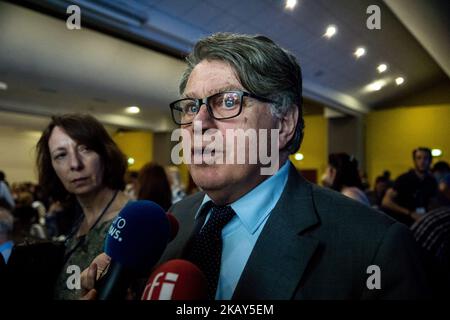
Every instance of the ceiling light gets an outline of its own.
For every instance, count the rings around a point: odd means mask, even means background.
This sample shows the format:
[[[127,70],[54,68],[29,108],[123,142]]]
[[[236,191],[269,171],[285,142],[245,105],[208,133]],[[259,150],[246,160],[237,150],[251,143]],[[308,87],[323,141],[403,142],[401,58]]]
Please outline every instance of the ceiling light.
[[[330,38],[334,36],[336,34],[337,30],[336,26],[332,25],[328,26],[324,35],[325,37]]]
[[[355,50],[354,55],[358,58],[359,58],[364,55],[365,55],[366,51],[365,48],[361,47],[359,47]]]
[[[403,77],[397,77],[395,80],[396,84],[399,85],[403,84],[405,80],[404,79]]]
[[[126,108],[126,112],[132,114],[136,114],[140,112],[140,108],[136,106],[130,106]]]
[[[8,89],[8,85],[6,83],[2,82],[0,82],[0,90],[7,90]]]
[[[385,85],[385,81],[381,80],[377,80],[372,83],[368,85],[367,85],[366,89],[369,91],[377,91],[381,90],[384,86]]]
[[[433,157],[440,157],[442,154],[442,150],[440,149],[432,149],[432,151],[431,152]]]
[[[292,10],[297,4],[297,0],[286,0],[285,9],[287,9]]]
[[[378,65],[377,69],[379,73],[382,73],[386,71],[387,69],[387,65],[385,64],[381,64],[379,65]]]
[[[129,157],[127,161],[129,165],[133,165],[135,163],[135,159],[131,157]]]
[[[302,153],[296,153],[294,157],[296,158],[294,159],[300,161],[304,159],[304,157]]]

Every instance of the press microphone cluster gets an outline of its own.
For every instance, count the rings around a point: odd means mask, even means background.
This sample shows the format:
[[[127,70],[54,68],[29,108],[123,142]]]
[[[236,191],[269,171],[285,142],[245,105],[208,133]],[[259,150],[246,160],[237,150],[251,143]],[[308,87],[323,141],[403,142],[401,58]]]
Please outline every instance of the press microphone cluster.
[[[97,296],[98,300],[121,300],[125,299],[128,287],[135,279],[145,276],[153,267],[162,255],[169,241],[177,235],[173,231],[178,228],[178,223],[174,217],[170,218],[161,207],[152,201],[144,200],[131,202],[126,205],[112,223],[109,229],[105,242],[104,252],[111,258],[111,261],[105,275],[99,279],[96,284]],[[174,226],[171,228],[170,219]]]
[[[162,208],[154,202],[146,200],[141,200],[128,203],[110,225],[105,242],[104,252],[112,259],[105,274],[96,283],[97,296],[98,300],[125,300],[128,289],[134,280],[147,276],[162,255],[168,243],[176,237],[179,227],[177,219],[170,213],[166,214]],[[157,267],[150,276],[140,300],[194,300],[207,299],[207,282],[205,277],[198,267],[186,260],[171,260]]]

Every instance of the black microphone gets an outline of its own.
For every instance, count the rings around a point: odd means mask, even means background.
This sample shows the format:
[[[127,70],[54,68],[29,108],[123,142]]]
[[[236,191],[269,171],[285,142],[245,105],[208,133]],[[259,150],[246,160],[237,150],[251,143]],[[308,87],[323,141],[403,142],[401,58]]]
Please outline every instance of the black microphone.
[[[111,261],[105,275],[98,280],[95,287],[98,293],[97,298],[100,300],[121,300],[125,299],[128,288],[135,279],[145,276],[159,259],[166,247],[170,239],[170,224],[167,215],[161,207],[152,201],[146,200],[141,200],[128,203],[114,220],[109,229],[105,242],[104,252],[111,257]]]

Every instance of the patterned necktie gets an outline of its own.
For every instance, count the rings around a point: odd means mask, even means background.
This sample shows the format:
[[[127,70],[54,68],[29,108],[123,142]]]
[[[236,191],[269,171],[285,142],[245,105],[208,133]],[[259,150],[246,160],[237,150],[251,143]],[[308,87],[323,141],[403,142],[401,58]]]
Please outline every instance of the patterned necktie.
[[[214,300],[217,288],[221,262],[222,246],[222,240],[221,233],[223,228],[231,219],[236,214],[230,206],[217,206],[213,205],[211,213],[206,223],[198,234],[194,237],[188,260],[190,260],[202,270],[205,275],[208,282],[208,295],[211,300]]]

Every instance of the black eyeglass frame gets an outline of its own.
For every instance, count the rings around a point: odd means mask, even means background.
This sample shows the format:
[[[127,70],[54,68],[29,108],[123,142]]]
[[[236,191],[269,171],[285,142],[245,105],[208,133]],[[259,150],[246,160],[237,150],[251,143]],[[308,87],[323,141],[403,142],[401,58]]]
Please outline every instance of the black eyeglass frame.
[[[178,102],[188,100],[195,101],[198,110],[196,114],[200,111],[201,106],[204,105],[207,107],[208,114],[214,119],[219,120],[224,120],[234,118],[240,115],[242,111],[243,101],[243,97],[247,96],[248,97],[256,99],[262,102],[269,103],[277,103],[270,99],[259,96],[245,91],[237,90],[231,90],[219,92],[207,97],[199,99],[193,98],[187,98],[179,99],[169,104],[173,121],[178,125],[187,125],[192,124],[193,121],[182,123],[177,121],[175,116],[175,112],[182,112],[176,105]],[[237,93],[240,99],[239,110],[237,114],[229,117],[218,117],[214,116],[212,109],[208,102],[217,95],[225,94],[227,93]]]

